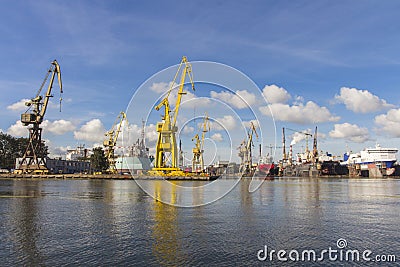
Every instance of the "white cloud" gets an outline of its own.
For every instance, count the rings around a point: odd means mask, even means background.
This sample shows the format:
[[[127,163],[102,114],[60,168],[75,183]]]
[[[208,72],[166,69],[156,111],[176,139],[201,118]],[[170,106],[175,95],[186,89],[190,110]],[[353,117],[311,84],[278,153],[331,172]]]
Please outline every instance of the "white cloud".
[[[324,133],[318,132],[317,135],[317,139],[319,139],[317,140],[326,139],[326,136],[328,136]]]
[[[217,142],[222,142],[223,140],[222,134],[220,133],[214,133],[211,137],[211,139]]]
[[[44,120],[40,126],[42,127],[44,132],[49,132],[57,135],[61,135],[74,130],[76,128],[73,124],[72,122],[64,120],[57,120],[53,122],[51,122],[48,120]],[[25,137],[29,136],[28,127],[23,125],[19,119],[14,125],[10,126],[10,127],[7,132],[8,133],[14,136]]]
[[[28,107],[24,104],[30,100],[28,99],[21,99],[21,100],[8,106],[7,105],[7,109],[14,111],[24,111],[28,109]]]
[[[194,132],[194,127],[190,126],[185,126],[183,129],[183,133],[186,134],[190,134]]]
[[[190,91],[186,91],[186,93],[182,98],[182,103],[181,108],[183,109],[188,108],[193,109],[194,106],[198,106],[204,108],[210,105],[212,103],[211,102],[210,98],[206,97],[198,97]],[[175,104],[177,96],[177,92],[172,91],[171,95],[170,100],[171,103]]]
[[[28,110],[31,107],[26,106],[25,103],[30,101],[30,99],[21,99],[21,100],[12,104],[8,106],[7,107],[8,110],[16,111],[20,111],[20,112]],[[54,103],[50,100],[48,103],[48,108],[51,109],[59,109],[59,107],[60,107],[58,102],[56,103]]]
[[[230,115],[225,115],[224,117],[220,118],[213,118],[213,120],[210,120],[210,129],[213,130],[233,130],[236,126],[236,121],[234,117]]]
[[[20,120],[17,120],[15,124],[10,126],[7,131],[7,133],[13,136],[18,137],[28,137],[29,134],[28,129],[25,125],[24,127]]]
[[[213,98],[218,99],[228,104],[230,104],[239,109],[247,108],[252,106],[253,105],[257,102],[257,99],[255,95],[251,93],[246,90],[238,90],[234,93],[233,93],[226,91],[219,92],[211,91],[210,94],[211,98]]]
[[[145,136],[146,140],[150,142],[154,142],[157,141],[158,137],[158,134],[156,130],[156,125],[154,124],[150,124],[145,127]]]
[[[273,84],[274,85],[266,85],[263,90],[263,94],[269,103],[273,104],[274,103],[286,103],[291,97],[289,93],[283,88]]]
[[[386,100],[382,99],[366,90],[360,90],[353,88],[341,87],[339,95],[335,95],[335,100],[340,103],[344,103],[347,109],[357,113],[365,113],[378,111],[387,108],[393,107],[393,105],[387,103]]]
[[[84,124],[79,130],[75,131],[74,132],[74,138],[77,140],[81,140],[91,142],[102,142],[102,140],[104,140],[106,131],[102,122],[98,119],[94,119]]]
[[[386,114],[382,114],[375,117],[375,124],[379,127],[375,129],[378,132],[382,132],[386,133],[391,136],[396,137],[400,137],[400,109],[390,109]]]
[[[264,115],[271,116],[270,112],[269,107],[271,108],[274,119],[281,121],[303,124],[311,123],[334,122],[339,120],[341,118],[331,114],[329,110],[325,107],[318,106],[314,101],[308,101],[305,105],[301,103],[291,106],[287,104],[279,103],[274,103],[268,106],[260,107],[260,110]]]
[[[169,89],[172,83],[172,82],[167,83],[165,82],[160,82],[158,83],[154,83],[150,86],[150,90],[151,90],[157,93],[161,94],[166,93]],[[175,84],[174,86],[176,86]]]
[[[61,120],[57,120],[53,122],[51,122],[47,120],[46,120],[44,121],[43,122],[43,128],[48,131],[52,133],[57,135],[61,135],[71,131],[75,130],[76,127],[75,126],[71,121]]]
[[[126,144],[124,145],[130,145],[138,140],[136,139],[141,139],[142,131],[142,125],[133,124],[129,124],[129,126],[127,127],[123,127],[122,133],[119,138],[119,142],[121,142],[123,136],[124,141],[128,143],[130,144]],[[148,124],[150,125],[145,125],[145,137],[146,145],[149,145],[155,142],[158,138],[158,134],[156,130],[156,125],[154,124]]]
[[[335,124],[333,130],[329,132],[329,136],[333,138],[350,140],[350,141],[358,143],[362,143],[368,140],[369,140],[369,134],[368,129],[363,127],[359,127],[358,125],[346,123],[342,123],[344,124]]]

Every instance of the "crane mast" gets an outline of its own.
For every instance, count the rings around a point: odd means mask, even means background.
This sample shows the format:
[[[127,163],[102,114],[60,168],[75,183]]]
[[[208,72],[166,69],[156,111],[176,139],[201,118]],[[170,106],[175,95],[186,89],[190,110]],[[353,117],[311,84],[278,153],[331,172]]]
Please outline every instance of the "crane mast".
[[[204,170],[204,161],[203,157],[204,151],[204,147],[205,133],[209,131],[210,126],[209,123],[209,119],[207,113],[205,113],[205,114],[202,126],[202,131],[201,140],[198,134],[195,135],[192,139],[192,141],[195,141],[195,146],[192,150],[193,154],[192,165],[192,172],[203,172]]]
[[[180,171],[178,164],[178,154],[179,154],[176,141],[176,136],[177,128],[176,124],[182,97],[186,92],[183,91],[186,78],[188,75],[193,91],[194,89],[194,85],[192,73],[192,68],[186,57],[184,56],[179,66],[172,83],[165,97],[155,108],[158,112],[164,105],[164,114],[162,118],[162,122],[157,123],[157,127],[158,137],[156,147],[156,156],[153,171],[164,173],[176,171]],[[169,97],[176,83],[179,73],[181,74],[177,96],[177,98],[173,112],[170,108]],[[172,111],[174,116],[172,118],[171,115]]]
[[[247,138],[243,140],[243,141],[238,149],[239,149],[239,155],[241,159],[241,163],[239,171],[244,174],[248,174],[252,172],[252,155],[253,137],[254,133],[258,139],[258,136],[255,125],[251,121],[250,126],[250,127],[247,133]]]
[[[48,170],[46,166],[45,157],[47,153],[42,138],[42,129],[40,125],[43,121],[49,103],[50,97],[54,97],[51,93],[55,77],[57,76],[58,82],[60,89],[60,94],[63,94],[61,75],[60,67],[57,61],[53,60],[51,65],[35,97],[25,103],[29,108],[25,113],[21,114],[21,123],[25,126],[33,125],[29,129],[29,142],[22,158],[19,162],[19,165],[16,169],[15,173],[38,173],[36,174],[48,173]],[[43,88],[47,81],[50,75],[50,79],[45,96],[40,95]],[[61,110],[61,105],[62,97],[60,97],[60,112]],[[32,112],[28,112],[32,107]]]
[[[124,121],[128,124],[127,117],[125,113],[126,112],[121,111],[113,125],[109,131],[104,135],[108,137],[103,143],[104,148],[105,146],[106,152],[106,157],[109,164],[109,168],[105,171],[108,173],[115,174],[117,173],[115,157],[115,146],[116,146],[119,134],[121,132],[121,128]]]

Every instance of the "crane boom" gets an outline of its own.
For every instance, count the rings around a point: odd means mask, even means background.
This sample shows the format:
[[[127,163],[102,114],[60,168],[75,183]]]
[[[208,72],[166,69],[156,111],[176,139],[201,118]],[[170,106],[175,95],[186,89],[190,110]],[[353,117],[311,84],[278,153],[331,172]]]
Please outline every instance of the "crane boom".
[[[57,76],[61,94],[63,93],[62,86],[61,74],[60,67],[57,61],[55,60],[51,63],[54,67],[52,71],[52,74],[48,87],[46,95],[44,101],[43,106],[39,115],[40,124],[43,120],[44,116],[47,109],[48,103],[51,96],[52,98],[51,91],[56,73],[57,73]],[[60,102],[61,100],[63,98],[60,98]]]
[[[125,112],[121,111],[116,120],[111,128],[108,132],[106,132],[105,136],[108,136],[108,140],[107,138],[103,143],[103,144],[106,149],[106,157],[108,161],[109,165],[108,169],[106,171],[110,173],[117,173],[116,167],[115,164],[115,146],[116,146],[119,134],[121,132],[121,128],[124,121],[128,124],[127,116],[126,116]]]
[[[180,69],[183,64],[184,64],[184,69],[181,76],[178,92],[177,100],[175,105],[173,122],[172,123],[172,127],[176,126],[177,118],[182,97],[182,95],[187,94],[187,93],[183,91],[186,75],[188,75],[190,80],[191,86],[193,91],[195,90],[194,86],[192,70],[191,64],[188,62],[186,57],[184,56],[182,59],[180,66],[172,84],[171,83],[170,93],[172,89],[174,84],[175,84],[175,80]]]
[[[50,68],[36,96],[24,104],[29,107],[33,106],[33,113],[25,113],[21,115],[21,122],[26,126],[30,124],[41,124],[45,115],[48,105],[50,97],[54,97],[51,93],[56,73],[57,75],[61,95],[63,93],[62,86],[60,66],[55,59],[51,64]],[[42,100],[43,98],[40,93],[46,81],[48,76],[51,72],[51,76],[50,80],[45,97],[43,103]]]

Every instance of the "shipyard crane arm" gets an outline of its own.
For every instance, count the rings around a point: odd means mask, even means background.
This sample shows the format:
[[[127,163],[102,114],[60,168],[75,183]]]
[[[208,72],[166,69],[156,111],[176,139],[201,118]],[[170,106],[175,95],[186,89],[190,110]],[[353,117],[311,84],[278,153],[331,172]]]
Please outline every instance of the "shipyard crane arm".
[[[35,97],[25,103],[25,105],[29,107],[33,106],[33,113],[25,113],[21,115],[21,121],[25,126],[31,124],[38,124],[42,123],[47,109],[50,97],[52,97],[51,91],[53,86],[54,80],[57,73],[57,77],[60,89],[60,94],[63,94],[61,75],[60,67],[57,61],[55,59],[51,64],[50,68],[47,73],[45,78],[40,87]],[[40,94],[50,74],[51,74],[49,84],[43,101],[43,97]],[[60,108],[61,104],[62,98],[60,98]]]
[[[108,139],[104,141],[104,145],[108,147],[113,146],[113,148],[116,144],[118,139],[119,133],[121,132],[121,128],[124,120],[127,124],[127,118],[125,112],[121,111],[111,128],[105,135],[106,137],[107,135]]]
[[[254,125],[252,121],[250,124],[250,128],[248,133],[248,137],[247,148],[250,149],[250,148],[253,143],[253,135],[255,134],[258,139],[258,136],[255,125]]]
[[[155,108],[158,112],[163,106],[165,107],[163,119],[172,130],[176,125],[177,118],[182,97],[182,95],[187,94],[183,90],[186,77],[187,74],[189,77],[192,88],[194,91],[194,85],[191,64],[187,60],[186,56],[183,56],[182,60],[174,77],[174,79],[170,86],[169,90],[167,91],[166,95],[163,99]],[[181,77],[178,90],[177,99],[175,104],[173,121],[171,123],[170,112],[171,112],[170,108],[169,97],[176,84],[177,79],[179,74],[182,70]]]
[[[187,61],[187,59],[184,55],[180,64],[177,72],[172,83],[168,93],[167,96],[168,97],[170,93],[173,88],[178,75],[182,67],[183,67],[183,69],[181,75],[176,103],[175,102],[174,115],[173,120],[171,126],[174,127],[176,126],[177,118],[181,102],[182,96],[182,95],[187,94],[187,93],[183,91],[186,77],[186,75],[188,76],[190,81],[193,92],[195,90],[194,85],[193,79],[192,68],[191,64]]]
[[[209,118],[207,113],[205,113],[205,116],[203,122],[201,142],[201,150],[205,149],[204,148],[205,134],[205,133],[209,131],[210,129],[210,125]]]

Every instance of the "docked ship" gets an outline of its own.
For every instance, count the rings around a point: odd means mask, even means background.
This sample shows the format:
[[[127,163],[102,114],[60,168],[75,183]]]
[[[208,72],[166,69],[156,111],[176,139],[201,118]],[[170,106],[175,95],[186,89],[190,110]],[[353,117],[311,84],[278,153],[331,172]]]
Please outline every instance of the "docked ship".
[[[356,169],[360,171],[360,175],[365,176],[365,172],[368,171],[371,177],[371,171],[375,172],[379,171],[381,173],[376,176],[386,176],[393,175],[395,171],[395,164],[397,163],[397,159],[396,155],[399,149],[395,148],[383,148],[378,144],[373,148],[366,148],[358,153],[352,153],[348,152],[344,154],[343,161],[342,165],[352,166],[356,166]]]
[[[116,169],[118,173],[122,174],[126,174],[139,175],[143,174],[152,168],[152,162],[155,157],[149,156],[149,148],[145,146],[145,142],[144,121],[143,123],[141,137],[131,146],[129,148],[128,153],[117,157],[116,162]]]

